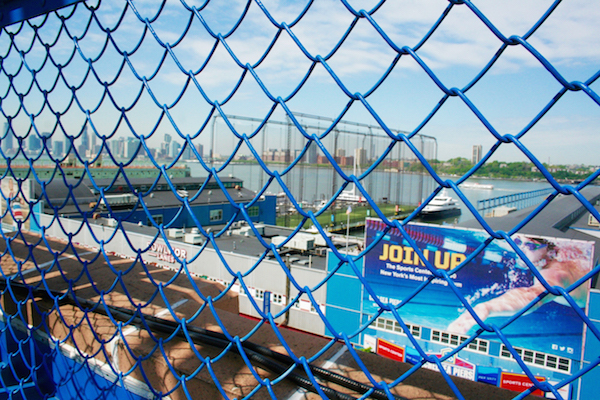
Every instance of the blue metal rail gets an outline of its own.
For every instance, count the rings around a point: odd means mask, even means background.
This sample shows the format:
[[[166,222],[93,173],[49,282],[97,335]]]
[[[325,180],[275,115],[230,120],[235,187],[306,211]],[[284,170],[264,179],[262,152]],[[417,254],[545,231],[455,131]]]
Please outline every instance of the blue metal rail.
[[[479,212],[506,205],[513,205],[518,209],[525,208],[540,203],[542,199],[540,198],[552,194],[553,189],[549,188],[547,189],[542,189],[526,192],[517,193],[498,197],[481,200],[477,201],[477,208]]]

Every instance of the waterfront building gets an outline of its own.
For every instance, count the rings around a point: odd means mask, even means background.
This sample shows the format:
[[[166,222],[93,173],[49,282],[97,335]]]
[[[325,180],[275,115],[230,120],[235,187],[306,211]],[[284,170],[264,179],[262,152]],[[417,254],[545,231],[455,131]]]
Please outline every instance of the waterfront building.
[[[127,168],[127,181],[122,175],[115,179],[94,178],[94,185],[86,178],[79,184],[73,183],[74,196],[67,198],[62,181],[54,180],[46,185],[44,212],[50,214],[56,213],[69,218],[96,218],[100,216],[148,226],[153,224],[146,211],[147,209],[156,224],[164,224],[172,228],[187,228],[197,226],[223,225],[232,220],[240,220],[244,217],[239,211],[238,204],[248,203],[255,199],[256,193],[243,187],[243,181],[233,177],[221,178],[226,194],[214,178],[205,185],[202,193],[197,192],[205,183],[205,178],[183,177],[174,177],[169,179],[176,190],[175,194],[165,178],[132,178]],[[263,222],[269,224],[276,224],[276,196],[262,196],[247,211],[252,222]],[[36,196],[42,196],[42,186],[35,183]],[[103,198],[95,186],[105,188]],[[144,208],[139,201],[140,194],[144,202]],[[230,198],[235,199],[237,205],[230,202]],[[184,204],[183,198],[189,205],[189,209]],[[67,205],[62,206],[66,200]]]

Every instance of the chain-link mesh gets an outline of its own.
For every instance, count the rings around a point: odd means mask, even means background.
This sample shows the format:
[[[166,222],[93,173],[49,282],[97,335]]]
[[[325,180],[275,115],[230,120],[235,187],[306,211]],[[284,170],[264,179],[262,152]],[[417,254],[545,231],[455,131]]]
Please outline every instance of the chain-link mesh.
[[[557,382],[537,381],[525,354],[514,347],[504,329],[550,296],[561,297],[578,315],[590,334],[600,339],[600,333],[570,294],[589,284],[598,266],[560,287],[547,279],[517,246],[514,235],[560,196],[571,196],[599,221],[600,215],[582,191],[597,178],[599,169],[575,186],[561,184],[524,143],[529,133],[568,92],[585,97],[596,107],[600,98],[592,87],[600,72],[570,81],[529,40],[561,3],[552,4],[523,32],[505,32],[470,1],[447,1],[416,42],[407,42],[398,27],[378,24],[379,13],[404,12],[381,1],[367,11],[344,0],[330,3],[325,15],[320,1],[285,5],[266,2],[128,2],[84,2],[2,28],[0,39],[0,99],[5,128],[2,134],[2,311],[4,315],[1,384],[3,393],[29,398],[52,397],[58,386],[71,385],[74,396],[119,396],[123,387],[131,397],[282,396],[278,389],[290,377],[324,397],[346,396],[323,385],[327,373],[309,365],[341,342],[358,366],[353,377],[365,382],[356,396],[394,398],[392,393],[423,365],[436,365],[457,398],[464,398],[443,364],[484,336],[495,338],[517,362],[519,371],[535,384],[516,397],[540,390],[563,399],[562,387],[574,383],[600,363],[599,357]],[[424,261],[431,277],[400,304],[384,302],[362,273],[362,261],[377,242],[353,252],[333,240],[327,230],[345,220],[333,211],[347,193],[382,221],[382,232],[401,234],[422,260],[428,260],[417,245],[416,231],[408,225],[445,188],[455,193],[484,229],[486,240],[451,272]],[[500,150],[510,147],[526,157],[552,188],[550,196],[507,231],[493,230],[460,187]],[[509,244],[544,288],[501,326],[485,322],[452,279],[497,241]],[[547,71],[556,89],[530,119],[509,134],[503,134],[470,93],[512,49],[519,49]],[[404,307],[435,279],[444,281],[480,328],[443,356],[430,355],[401,316]],[[465,175],[450,179],[437,174],[437,141],[423,132],[450,99],[456,99],[482,124],[490,149]],[[498,43],[492,57],[460,87],[448,87],[446,73],[436,71],[434,53],[426,45],[454,13],[475,18]],[[422,358],[411,369],[383,381],[373,375],[353,345],[384,314],[407,335]],[[405,68],[407,60],[439,94],[410,132],[390,126],[391,115],[380,113],[404,88],[386,88],[386,82]],[[322,290],[341,273],[359,278],[361,290],[371,295],[378,311],[349,329],[340,330],[327,320]],[[302,227],[312,225],[338,264],[315,279],[295,273],[285,252]],[[319,346],[302,353],[283,327],[292,311],[306,306],[325,329],[330,340],[313,339]],[[251,345],[267,330],[271,345],[290,357],[266,364],[259,348]],[[264,221],[274,226],[285,212],[290,229],[279,242],[264,235]],[[257,289],[269,273],[287,284],[287,292],[278,295]],[[417,206],[398,220],[385,211],[386,202]],[[315,103],[330,118],[300,114],[303,102]],[[241,263],[231,255],[252,241],[253,257]],[[196,202],[225,204],[230,210],[198,212]],[[257,317],[245,331],[232,315],[239,311]],[[338,20],[338,31],[323,31],[318,24],[324,18]],[[156,201],[176,203],[173,214],[158,213]],[[237,241],[220,242],[242,226],[247,228]],[[246,311],[230,307],[237,297],[249,300]],[[216,392],[197,392],[199,380],[207,381]],[[252,383],[244,386],[231,380],[240,371]],[[173,238],[187,234],[196,246],[188,247]],[[346,73],[353,65],[366,71],[357,79]],[[237,176],[245,173],[253,188],[249,191]],[[364,123],[349,123],[349,114],[362,116]],[[279,271],[264,270],[267,260],[278,266]],[[203,277],[224,285],[218,292]],[[229,362],[238,372],[218,370]],[[410,172],[416,182],[399,180]],[[378,44],[367,48],[365,36]],[[323,202],[314,209],[304,203]],[[280,203],[270,193],[280,193]]]

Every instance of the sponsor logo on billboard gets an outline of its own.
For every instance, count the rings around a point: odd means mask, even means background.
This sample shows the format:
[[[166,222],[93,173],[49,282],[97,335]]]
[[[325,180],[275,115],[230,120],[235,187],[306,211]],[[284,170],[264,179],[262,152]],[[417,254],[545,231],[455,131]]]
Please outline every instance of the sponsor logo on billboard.
[[[477,366],[476,377],[476,381],[489,384],[496,386],[498,386],[499,382],[499,377],[501,372],[500,368],[493,367]]]
[[[503,388],[519,392],[522,392],[528,389],[534,385],[530,380],[528,376],[523,374],[512,373],[502,372],[501,374],[500,387]],[[544,392],[540,390],[535,390],[533,393],[534,395],[543,396]],[[547,380],[543,377],[536,376],[535,378],[540,382]]]
[[[442,366],[448,375],[462,378],[470,380],[475,382],[475,372],[476,370],[475,365],[455,355],[442,362]],[[438,365],[433,363],[425,363],[422,367],[429,369],[440,372],[439,371]],[[453,349],[443,349],[441,353],[437,354],[431,354],[441,359],[446,353],[451,351]]]
[[[405,351],[404,347],[399,346],[395,344],[379,338],[377,338],[377,354],[381,355],[383,356],[397,361],[404,362],[405,355]]]
[[[173,249],[174,255],[171,252],[169,248],[166,244],[154,242],[151,246],[149,250],[146,254],[150,256],[155,257],[159,260],[175,264],[177,261],[175,257],[176,255],[179,259],[183,259],[187,258],[187,249],[170,246]],[[152,242],[147,242],[148,246]]]

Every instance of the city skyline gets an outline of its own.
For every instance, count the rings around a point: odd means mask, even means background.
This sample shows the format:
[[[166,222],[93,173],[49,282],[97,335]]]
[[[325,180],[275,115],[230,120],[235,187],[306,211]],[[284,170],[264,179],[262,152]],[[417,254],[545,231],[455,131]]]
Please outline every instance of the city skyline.
[[[483,157],[497,141],[493,134],[519,136],[523,144],[542,162],[594,165],[600,119],[597,102],[582,89],[559,96],[563,88],[559,76],[567,82],[588,82],[592,91],[599,84],[591,79],[597,72],[600,59],[600,35],[595,35],[600,9],[581,0],[568,7],[560,5],[547,22],[526,40],[540,53],[536,56],[521,46],[509,46],[473,88],[469,85],[502,47],[502,42],[465,5],[457,5],[419,51],[420,60],[440,80],[437,85],[413,56],[404,55],[394,62],[397,55],[367,21],[360,19],[340,51],[326,62],[336,72],[337,83],[321,63],[313,64],[292,40],[284,39],[286,45],[274,48],[267,59],[255,68],[256,78],[252,77],[219,45],[203,72],[193,74],[206,97],[202,97],[195,86],[167,54],[167,62],[154,74],[163,51],[154,38],[146,35],[142,48],[132,55],[122,74],[117,71],[124,59],[106,53],[106,62],[93,64],[98,77],[90,75],[84,83],[80,75],[65,69],[53,90],[56,112],[63,113],[60,128],[55,117],[42,102],[27,103],[38,132],[55,132],[53,139],[66,143],[62,129],[70,136],[79,136],[86,120],[84,113],[68,112],[63,103],[74,95],[68,87],[81,87],[86,95],[77,95],[79,108],[90,111],[90,117],[98,136],[90,135],[88,140],[100,142],[103,135],[112,140],[142,135],[151,147],[159,147],[165,132],[175,138],[190,134],[194,142],[210,148],[210,127],[204,124],[214,112],[211,102],[225,102],[242,75],[246,74],[235,95],[221,106],[224,113],[260,119],[268,115],[275,97],[280,96],[290,110],[335,119],[345,111],[343,119],[432,136],[438,140],[438,159],[445,160],[460,156],[469,158],[473,145],[482,145]],[[428,8],[415,1],[383,5],[373,16],[373,20],[386,31],[398,46],[416,46],[449,2],[431,0]],[[327,35],[307,30],[302,24],[291,28],[311,56],[330,53],[353,17],[350,13],[338,13],[338,18],[329,18],[333,11],[342,11],[338,2],[327,0],[313,4],[305,19],[318,24]],[[543,15],[549,5],[542,0],[526,2],[474,3],[483,12],[494,17],[492,23],[504,37],[523,36]],[[244,35],[227,37],[224,41],[243,65],[256,63],[277,30],[255,6],[244,19]],[[197,71],[215,40],[195,33],[191,31],[173,50],[183,69]],[[158,38],[165,42],[177,40],[189,13],[178,4],[167,4],[160,18],[152,23]],[[202,13],[215,32],[226,31],[247,3],[233,0],[225,11],[218,6]],[[5,114],[20,137],[31,131],[31,119],[19,110],[18,95],[4,98]],[[113,39],[120,51],[129,51],[142,32],[137,16],[131,10],[126,13],[123,26],[130,40]],[[31,69],[42,68],[36,76],[43,89],[53,86],[53,66],[39,67],[46,50],[28,52],[26,60]],[[377,113],[378,120],[358,101],[350,103],[347,93],[366,93],[392,64],[393,69],[376,92],[364,99]],[[293,20],[304,5],[273,1],[269,8],[277,20]],[[504,143],[492,156],[492,160],[523,161],[528,158],[512,143]],[[119,13],[109,4],[98,10],[98,17],[107,27],[116,22]],[[114,82],[109,88],[117,104],[97,107],[105,82]],[[227,142],[220,154],[230,152],[238,140],[233,133],[223,133],[220,142]],[[52,58],[57,63],[65,62],[71,52],[65,49],[57,49]],[[4,61],[7,71],[20,62],[15,52],[10,52]],[[159,6],[145,3],[140,17],[152,17]],[[461,89],[464,96],[445,96],[442,87]],[[297,94],[289,98],[310,68],[314,68]],[[278,105],[271,119],[285,121],[285,114]],[[18,87],[0,83],[0,92],[15,92]],[[536,117],[558,96],[557,101],[536,124]],[[97,54],[93,46],[79,56],[94,58]],[[550,62],[555,70],[554,76],[543,64],[542,59]],[[182,103],[173,103],[187,84]],[[35,89],[27,97],[44,96]],[[253,134],[250,125],[239,133]],[[144,87],[142,76],[152,76]],[[574,29],[557,29],[560,24]]]

